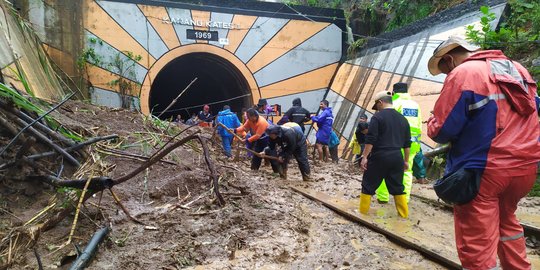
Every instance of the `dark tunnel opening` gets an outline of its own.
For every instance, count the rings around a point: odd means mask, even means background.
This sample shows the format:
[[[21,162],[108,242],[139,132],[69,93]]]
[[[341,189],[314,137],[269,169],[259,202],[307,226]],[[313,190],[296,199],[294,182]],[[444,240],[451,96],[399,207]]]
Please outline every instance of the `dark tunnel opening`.
[[[153,114],[157,116],[172,102],[193,79],[197,77],[197,81],[177,100],[178,101],[159,118],[163,119],[174,118],[179,114],[185,120],[189,118],[192,113],[197,113],[202,110],[203,104],[210,104],[210,109],[213,115],[215,115],[222,110],[224,105],[231,105],[231,111],[239,113],[244,107],[248,107],[253,104],[251,99],[249,86],[246,80],[239,70],[232,64],[226,60],[218,56],[207,53],[192,53],[180,57],[168,63],[157,75],[152,85],[149,97],[149,104]]]

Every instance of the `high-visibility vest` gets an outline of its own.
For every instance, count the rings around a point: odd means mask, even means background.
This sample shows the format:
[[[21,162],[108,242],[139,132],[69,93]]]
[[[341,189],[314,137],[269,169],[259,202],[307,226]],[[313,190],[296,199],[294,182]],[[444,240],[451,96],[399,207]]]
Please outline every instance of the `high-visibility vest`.
[[[411,99],[410,94],[406,93],[396,93],[392,96],[394,109],[402,114],[407,120],[409,122],[411,134],[411,140],[418,142],[420,141],[422,132],[422,118],[420,108],[417,102]]]

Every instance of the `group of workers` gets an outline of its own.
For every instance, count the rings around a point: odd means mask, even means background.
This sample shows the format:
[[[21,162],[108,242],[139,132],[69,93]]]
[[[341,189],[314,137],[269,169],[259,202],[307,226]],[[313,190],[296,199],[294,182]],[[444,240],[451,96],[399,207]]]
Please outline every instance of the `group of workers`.
[[[304,181],[309,181],[311,172],[308,157],[308,151],[304,124],[310,120],[317,124],[318,130],[316,134],[317,141],[315,145],[321,160],[326,159],[330,156],[329,144],[331,140],[333,119],[332,111],[327,100],[320,101],[321,114],[312,116],[308,110],[302,107],[301,100],[298,98],[293,101],[293,106],[286,112],[278,123],[274,124],[270,116],[272,111],[268,108],[265,99],[260,100],[256,106],[245,111],[245,120],[242,125],[236,115],[231,112],[229,106],[225,106],[223,111],[219,113],[216,120],[218,132],[222,139],[224,151],[228,157],[232,159],[231,143],[235,137],[241,138],[241,142],[246,144],[246,148],[252,153],[250,169],[257,170],[261,167],[263,157],[270,157],[269,162],[274,172],[279,174],[283,178],[287,179],[288,163],[294,157],[297,162]]]
[[[420,140],[422,124],[419,104],[412,100],[406,83],[395,83],[392,91],[383,91],[376,93],[374,97],[375,103],[371,109],[377,112],[371,117],[369,125],[365,125],[365,119],[361,119],[355,135],[357,140],[362,140],[364,144],[362,153],[360,157],[360,167],[364,170],[360,200],[359,212],[365,214],[370,210],[371,197],[376,194],[377,200],[381,203],[388,203],[390,195],[393,195],[398,214],[404,218],[408,217],[408,204],[413,183],[412,166],[415,156],[420,149]]]
[[[457,182],[440,181],[441,184],[457,185],[458,181],[472,185],[475,178],[466,178],[464,171],[479,178],[479,186],[469,201],[454,205],[454,220],[456,245],[459,258],[464,269],[497,269],[497,256],[503,269],[531,269],[526,250],[523,229],[515,215],[518,203],[531,189],[536,179],[540,152],[539,98],[537,94],[537,85],[527,70],[497,50],[482,50],[459,37],[452,36],[437,47],[428,63],[428,69],[432,75],[447,74],[441,93],[427,122],[427,135],[436,142],[450,145],[444,179],[451,178]],[[376,194],[379,201],[387,201],[387,193],[394,195],[397,211],[400,216],[407,217],[411,178],[410,169],[419,146],[421,130],[420,109],[403,90],[407,85],[395,84],[393,92],[383,91],[376,94],[373,109],[377,111],[372,117],[366,133],[365,126],[359,126],[365,135],[365,147],[360,158],[364,172],[360,199],[359,212],[367,214],[370,208],[371,196]],[[456,196],[467,191],[464,185],[461,189],[452,189]]]
[[[531,269],[531,264],[528,260],[523,230],[515,214],[519,200],[528,194],[536,180],[540,151],[539,100],[536,83],[525,68],[507,57],[499,50],[482,50],[459,37],[452,36],[437,47],[428,63],[428,69],[432,75],[447,74],[441,93],[427,122],[427,135],[436,142],[450,146],[446,162],[445,176],[435,185],[460,185],[458,189],[451,187],[452,196],[458,197],[462,194],[472,194],[470,201],[454,204],[454,222],[457,253],[464,269],[497,269],[497,256],[503,269]],[[394,196],[397,211],[400,216],[407,217],[411,178],[409,173],[415,154],[419,150],[420,126],[419,109],[402,90],[406,85],[395,84],[393,92],[383,91],[375,94],[373,109],[377,111],[371,118],[365,138],[365,148],[361,157],[361,166],[364,170],[359,208],[359,213],[368,214],[372,195],[376,194],[378,200],[385,201],[386,190],[379,192],[385,182],[389,194]],[[470,190],[476,183],[478,188]]]
[[[459,37],[452,36],[437,47],[428,63],[428,71],[434,75],[442,73],[447,75],[441,93],[427,122],[427,135],[436,142],[450,145],[446,164],[445,177],[464,170],[473,172],[480,177],[478,192],[470,202],[454,205],[454,220],[457,251],[463,267],[467,269],[496,269],[498,256],[502,269],[531,269],[531,264],[527,259],[523,230],[515,215],[518,203],[531,189],[536,179],[540,152],[539,100],[537,93],[537,85],[527,70],[507,57],[500,50],[482,50]],[[392,194],[399,217],[407,218],[413,177],[412,170],[415,158],[421,160],[420,147],[422,124],[420,108],[411,98],[406,83],[395,83],[392,91],[379,91],[374,96],[373,114],[368,124],[367,116],[361,115],[351,146],[360,167],[364,171],[359,206],[359,213],[368,215],[373,195],[381,203],[386,203]],[[254,152],[251,162],[251,169],[258,170],[264,156],[278,157],[270,160],[273,170],[286,178],[288,161],[293,157],[297,160],[303,180],[310,179],[304,123],[310,120],[317,124],[316,142],[315,146],[321,160],[331,156],[329,145],[332,138],[333,113],[327,100],[320,101],[320,114],[313,116],[301,106],[301,99],[294,99],[292,108],[286,112],[280,122],[274,124],[268,120],[268,114],[263,102],[245,112],[247,120],[242,124],[226,105],[218,115],[217,121],[238,134],[251,133],[241,140],[250,144]],[[219,130],[225,151],[230,157],[230,144],[234,135],[220,125]]]

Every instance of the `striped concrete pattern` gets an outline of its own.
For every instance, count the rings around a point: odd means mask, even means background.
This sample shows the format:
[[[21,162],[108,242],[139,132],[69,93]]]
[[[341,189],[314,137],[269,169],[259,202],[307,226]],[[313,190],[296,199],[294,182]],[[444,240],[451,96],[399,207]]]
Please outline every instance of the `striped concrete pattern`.
[[[280,17],[272,17],[270,13],[260,13],[259,15],[227,13],[227,9],[211,9],[181,4],[150,5],[117,0],[85,0],[84,26],[85,30],[85,48],[92,49],[98,54],[103,56],[104,61],[91,68],[95,73],[88,77],[92,83],[101,89],[109,91],[118,91],[117,87],[109,86],[106,82],[118,76],[120,72],[109,65],[115,56],[132,65],[134,71],[128,79],[138,84],[142,84],[142,89],[134,90],[128,95],[141,96],[141,106],[148,106],[148,101],[142,100],[148,98],[152,80],[166,64],[163,59],[170,61],[182,56],[179,52],[191,53],[207,51],[205,47],[175,50],[180,47],[195,45],[209,45],[213,47],[211,54],[231,60],[249,81],[254,103],[259,97],[270,98],[289,104],[294,97],[307,93],[322,93],[328,89],[342,57],[342,30],[333,23],[312,21],[303,18],[295,19]],[[218,40],[205,40],[198,38],[188,37],[188,30],[211,31],[218,36]],[[128,55],[142,58],[136,64]],[[149,108],[141,108],[143,112],[149,112]],[[178,6],[191,6],[190,10]],[[317,99],[325,96],[317,94]]]
[[[232,14],[220,13],[216,12],[212,12],[210,20],[215,22],[232,23],[232,22],[234,15]],[[217,31],[218,33],[218,37],[227,37],[229,33],[230,29],[224,28],[214,27],[210,27],[209,31]],[[222,43],[220,43],[219,40],[217,41],[210,41],[209,44],[223,48],[226,44],[228,42]]]
[[[139,9],[137,5],[117,2],[99,1],[97,3],[130,35],[156,59],[160,57],[169,50],[168,48],[149,22],[143,12]],[[130,14],[130,16],[126,16],[126,14]]]
[[[175,29],[172,24],[167,24],[162,22],[162,18],[168,17],[167,9],[164,7],[159,7],[140,5],[138,7],[159,35],[160,37],[167,46],[169,50],[180,46],[180,42],[176,35]]]
[[[132,66],[133,74],[131,75],[126,75],[127,79],[134,81],[138,83],[142,83],[148,71],[146,68],[134,60],[125,55],[125,52],[120,51],[103,41],[99,41],[98,37],[87,31],[86,32],[86,40],[92,40],[92,42],[88,42],[87,47],[94,50],[95,54],[103,56],[114,57],[118,56],[123,63],[127,66]],[[118,70],[111,65],[110,63],[112,59],[103,59],[98,63],[94,63],[99,67],[117,75],[120,75]]]

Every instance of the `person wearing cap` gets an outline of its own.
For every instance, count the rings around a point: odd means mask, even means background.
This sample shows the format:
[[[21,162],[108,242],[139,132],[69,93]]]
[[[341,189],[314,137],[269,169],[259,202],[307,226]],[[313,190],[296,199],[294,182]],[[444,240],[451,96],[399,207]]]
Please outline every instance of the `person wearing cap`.
[[[252,135],[248,139],[244,139],[243,142],[248,142],[252,144],[252,149],[257,152],[263,151],[268,145],[268,137],[265,133],[269,125],[267,121],[261,116],[258,113],[254,108],[251,108],[246,111],[248,119],[243,125],[235,129],[235,133],[238,133],[242,131],[248,132]],[[262,159],[254,154],[251,160],[251,170],[259,170],[261,163]],[[276,162],[270,161],[271,165],[275,173],[278,171],[278,166]]]
[[[322,100],[320,103],[320,107],[321,111],[319,115],[315,116],[310,116],[312,121],[317,124],[318,129],[316,133],[316,142],[315,146],[317,150],[319,156],[319,160],[322,161],[324,156],[324,161],[327,161],[330,155],[328,145],[332,129],[333,122],[334,120],[331,107],[329,107],[329,102],[326,100]]]
[[[304,181],[310,181],[310,168],[308,160],[306,139],[299,125],[295,123],[290,123],[289,126],[272,125],[267,128],[266,133],[269,137],[269,144],[265,152],[267,154],[275,153],[278,145],[281,150],[277,154],[281,168],[281,175],[285,180],[287,177],[288,163],[293,155],[296,160]],[[296,125],[294,127],[290,124]]]
[[[264,117],[269,123],[273,123],[273,119],[271,116],[273,111],[272,107],[268,105],[268,103],[266,99],[259,99],[259,100],[255,107],[260,116]]]
[[[203,108],[203,110],[198,113],[198,118],[201,122],[198,124],[204,127],[208,127],[212,125],[213,119],[214,118],[211,113],[209,105],[204,105]]]
[[[447,75],[440,95],[434,106],[433,114],[428,121],[428,136],[438,143],[450,143],[451,147],[448,153],[445,176],[462,169],[481,174],[480,190],[471,202],[454,206],[454,220],[457,252],[464,269],[490,269],[497,268],[497,254],[503,269],[530,269],[531,265],[526,256],[526,247],[522,227],[514,214],[519,200],[531,190],[536,178],[537,164],[540,159],[540,128],[538,120],[538,104],[537,85],[527,70],[520,64],[511,60],[499,50],[482,50],[459,37],[451,37],[436,48],[428,63],[428,68],[431,74],[436,75],[443,73]]]
[[[408,91],[408,87],[406,83],[400,83],[402,82],[393,84],[393,93],[392,97],[395,110],[403,115],[409,123],[412,143],[411,144],[408,164],[410,165],[408,170],[405,170],[403,180],[407,201],[409,203],[413,180],[413,175],[412,168],[414,163],[414,159],[417,153],[420,151],[421,147],[420,143],[422,131],[422,120],[420,108],[417,102],[413,101]],[[384,180],[376,192],[378,203],[387,203],[389,200],[389,194]]]
[[[367,117],[363,112],[359,117],[359,121],[351,139],[348,146],[354,156],[353,164],[359,166],[361,159],[361,155],[364,149],[365,145],[365,136],[367,133],[368,128]]]
[[[404,170],[408,170],[409,150],[411,143],[409,124],[405,117],[394,109],[392,103],[392,95],[390,91],[383,91],[375,94],[375,103],[372,109],[377,111],[371,119],[366,137],[365,147],[362,160],[360,166],[364,171],[360,199],[359,212],[363,214],[368,214],[371,202],[371,197],[382,182],[384,178],[390,194],[394,196],[395,206],[400,217],[408,218],[408,207],[403,182],[403,176]]]
[[[230,105],[225,105],[222,111],[219,112],[217,117],[216,122],[222,124],[226,127],[230,129],[235,129],[241,125],[239,120],[236,114],[230,111]],[[221,126],[217,124],[217,131],[222,139],[222,145],[226,156],[230,158],[232,157],[231,148],[231,144],[233,140],[234,136],[228,132]]]

